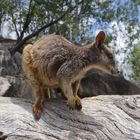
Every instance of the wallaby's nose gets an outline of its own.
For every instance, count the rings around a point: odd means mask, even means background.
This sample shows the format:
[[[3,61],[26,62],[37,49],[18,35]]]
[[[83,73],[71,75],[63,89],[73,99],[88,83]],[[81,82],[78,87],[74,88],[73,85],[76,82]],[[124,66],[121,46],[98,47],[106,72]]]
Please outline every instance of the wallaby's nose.
[[[116,69],[116,74],[119,74],[120,72],[117,67]]]

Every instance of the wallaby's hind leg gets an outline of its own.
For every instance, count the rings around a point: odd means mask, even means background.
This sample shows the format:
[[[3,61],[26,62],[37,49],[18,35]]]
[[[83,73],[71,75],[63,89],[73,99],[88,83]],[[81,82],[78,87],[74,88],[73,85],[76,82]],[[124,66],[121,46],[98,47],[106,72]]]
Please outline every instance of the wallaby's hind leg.
[[[72,84],[73,94],[75,96],[77,96],[78,90],[80,85],[80,81],[77,81]]]
[[[45,88],[43,89],[44,93],[44,98],[48,100],[51,99],[51,89],[49,88]]]
[[[80,81],[76,81],[76,82],[72,84],[73,94],[75,96],[76,100],[76,109],[81,110],[82,106],[80,99],[77,94],[78,92],[79,87],[80,83]]]
[[[70,83],[66,82],[63,81],[62,83],[62,87],[61,88],[64,94],[67,99],[67,101],[69,108],[73,110],[73,109],[77,109],[80,110],[81,108],[81,101],[80,104],[76,104],[79,103],[79,99],[78,99],[73,95],[73,91],[72,86]]]
[[[39,87],[37,87],[34,89],[35,91],[34,90],[35,94],[35,102],[33,108],[33,113],[36,120],[39,120],[41,116],[42,112],[42,105],[44,97],[44,95],[43,88]]]

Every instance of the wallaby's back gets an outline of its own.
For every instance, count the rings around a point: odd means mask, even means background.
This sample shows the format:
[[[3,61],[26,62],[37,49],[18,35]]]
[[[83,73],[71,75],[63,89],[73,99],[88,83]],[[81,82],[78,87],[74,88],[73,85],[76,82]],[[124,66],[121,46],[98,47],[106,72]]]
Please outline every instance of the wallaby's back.
[[[25,65],[29,65],[28,66],[36,76],[35,76],[38,81],[40,81],[40,84],[57,87],[59,83],[58,82],[58,78],[60,78],[62,76],[69,78],[73,78],[70,76],[75,76],[83,66],[82,58],[79,56],[83,55],[87,55],[80,51],[85,49],[86,48],[82,48],[71,43],[61,36],[51,34],[53,35],[50,35],[44,36],[32,45],[29,45],[24,49],[23,54],[25,58],[23,61],[23,68],[26,69],[26,67]]]

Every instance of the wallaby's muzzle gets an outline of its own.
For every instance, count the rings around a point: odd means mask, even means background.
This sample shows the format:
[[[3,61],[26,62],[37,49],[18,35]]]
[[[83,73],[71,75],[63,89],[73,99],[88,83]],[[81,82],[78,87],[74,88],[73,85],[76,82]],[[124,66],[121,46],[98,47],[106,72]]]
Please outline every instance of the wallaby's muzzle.
[[[119,72],[118,68],[113,68],[112,66],[111,73],[115,75],[119,75],[120,72]]]

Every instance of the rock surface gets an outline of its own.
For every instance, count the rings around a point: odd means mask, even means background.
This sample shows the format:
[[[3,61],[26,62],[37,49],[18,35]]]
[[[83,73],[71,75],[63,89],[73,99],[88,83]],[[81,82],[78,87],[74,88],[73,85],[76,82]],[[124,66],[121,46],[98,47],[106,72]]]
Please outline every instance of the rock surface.
[[[0,43],[0,76],[3,76],[8,75],[12,76],[16,75],[20,72],[17,64],[15,59],[17,58],[15,56],[11,56],[10,51],[9,53],[9,48],[14,45],[14,43],[10,43],[2,42],[4,43]],[[20,59],[19,57],[18,59]]]
[[[12,76],[5,76],[5,77],[8,81],[10,83],[10,87],[9,88],[3,95],[5,97],[17,97],[29,99],[33,99],[34,98],[32,92],[31,88],[24,77],[21,75],[16,76],[18,77]]]
[[[79,96],[82,97],[88,97],[100,95],[133,95],[140,94],[140,87],[139,87],[133,83],[123,78],[124,77],[110,75],[96,70],[90,70],[81,81],[81,83],[79,91]]]
[[[0,95],[6,96],[9,97],[16,97],[29,98],[33,98],[33,95],[31,93],[31,89],[29,85],[27,83],[22,71],[21,63],[22,59],[22,55],[20,53],[16,52],[14,56],[11,56],[9,49],[13,47],[15,43],[15,40],[6,39],[0,38],[0,76],[7,81],[10,85],[11,86],[7,86],[7,83],[4,82],[4,83],[0,85],[1,88],[4,89],[7,87],[7,89],[2,91],[6,91],[5,92],[1,92],[0,90]],[[1,82],[1,78],[0,80]]]
[[[82,99],[83,108],[81,112],[75,111],[69,111],[64,101],[60,100],[46,101],[44,105],[43,115],[39,121],[35,121],[32,115],[32,102],[25,100],[16,98],[0,97],[0,140],[60,140],[140,140],[140,95],[126,96],[120,96],[116,95],[111,96],[103,95],[95,98],[86,98]]]
[[[10,84],[7,78],[1,77],[0,78],[0,96],[3,96],[9,89],[11,85]]]

